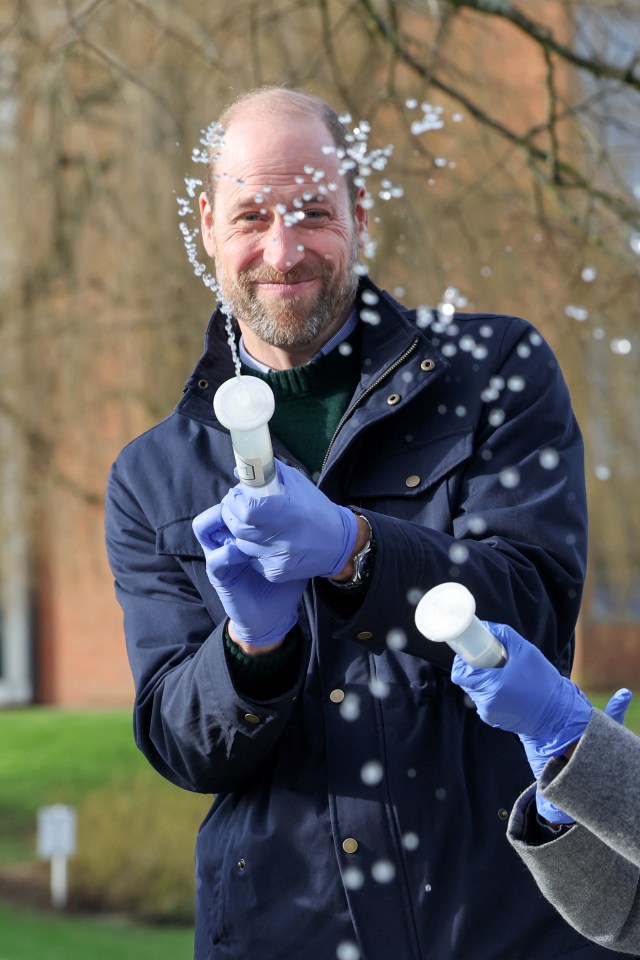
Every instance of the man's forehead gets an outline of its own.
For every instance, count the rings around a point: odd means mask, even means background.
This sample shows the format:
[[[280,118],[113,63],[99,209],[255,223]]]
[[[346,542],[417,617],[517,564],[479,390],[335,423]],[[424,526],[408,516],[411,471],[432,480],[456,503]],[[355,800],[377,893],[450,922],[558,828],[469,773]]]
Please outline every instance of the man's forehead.
[[[344,179],[340,169],[341,163],[336,154],[336,147],[330,132],[318,117],[271,117],[236,120],[224,134],[214,172],[220,183],[226,180],[281,185],[286,183],[317,184]]]

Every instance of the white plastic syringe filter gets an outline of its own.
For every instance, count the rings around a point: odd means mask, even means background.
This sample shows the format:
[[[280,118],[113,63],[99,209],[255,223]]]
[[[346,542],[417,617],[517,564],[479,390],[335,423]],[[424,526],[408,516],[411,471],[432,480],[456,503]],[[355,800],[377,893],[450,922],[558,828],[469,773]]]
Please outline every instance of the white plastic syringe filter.
[[[449,642],[456,639],[467,630],[473,621],[476,609],[475,599],[469,590],[458,582],[444,582],[427,591],[418,603],[415,614],[416,625],[423,635],[434,641],[441,642]]]
[[[507,654],[502,644],[475,615],[476,606],[474,597],[466,587],[456,582],[445,582],[429,590],[421,599],[416,607],[415,622],[418,629],[424,636],[433,641],[446,643],[472,666],[487,668],[504,666],[507,661]]]
[[[275,404],[273,392],[267,383],[254,376],[241,375],[227,380],[216,391],[213,402],[214,410],[217,419],[226,429],[247,431],[259,428],[268,422],[274,412]]]

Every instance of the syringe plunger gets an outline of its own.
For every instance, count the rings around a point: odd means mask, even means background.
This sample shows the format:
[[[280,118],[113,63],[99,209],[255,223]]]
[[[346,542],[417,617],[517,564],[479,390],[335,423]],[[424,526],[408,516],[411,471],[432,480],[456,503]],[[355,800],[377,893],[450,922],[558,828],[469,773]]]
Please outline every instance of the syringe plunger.
[[[423,635],[432,641],[445,642],[471,666],[484,668],[504,666],[508,659],[506,651],[502,644],[481,622],[475,615],[476,606],[474,597],[466,587],[456,582],[446,582],[438,585],[427,592],[418,603],[415,613],[416,626]]]
[[[266,382],[256,377],[242,375],[226,381],[217,390],[213,401],[214,411],[219,422],[230,430],[239,480],[254,497],[283,493],[277,476],[268,424],[275,408],[273,392]]]

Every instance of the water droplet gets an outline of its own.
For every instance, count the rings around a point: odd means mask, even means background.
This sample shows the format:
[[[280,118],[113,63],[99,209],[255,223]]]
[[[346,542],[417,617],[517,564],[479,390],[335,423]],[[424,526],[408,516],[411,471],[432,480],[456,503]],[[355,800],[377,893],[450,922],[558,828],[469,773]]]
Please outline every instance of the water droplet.
[[[631,342],[625,338],[621,338],[619,339],[613,339],[610,344],[611,351],[616,354],[621,355],[626,355],[630,353],[632,348]]]
[[[358,719],[360,715],[360,697],[356,694],[352,692],[348,692],[340,705],[340,712],[342,717],[348,721],[354,721]]]
[[[441,350],[442,354],[446,357],[451,357],[456,354],[458,349],[456,343],[447,343],[443,345]]]
[[[374,291],[369,290],[365,290],[362,294],[362,301],[369,305],[373,305],[379,302],[379,298],[378,294]]]
[[[476,345],[475,341],[472,336],[468,335],[464,335],[460,340],[459,346],[462,351],[467,352],[472,352]]]
[[[606,464],[600,464],[596,466],[594,471],[596,478],[602,481],[609,480],[611,477],[611,470]]]
[[[343,875],[344,884],[347,889],[356,890],[361,889],[365,881],[365,877],[363,872],[359,867],[350,866],[345,869]]]
[[[442,801],[446,798],[447,793],[446,789],[442,787],[437,787],[434,793],[435,798]]]
[[[360,317],[363,321],[372,325],[378,325],[380,322],[380,314],[376,311],[364,308],[360,310]]]
[[[549,470],[554,469],[558,466],[560,459],[558,452],[552,448],[545,448],[540,451],[539,458],[540,463],[543,468]]]
[[[476,535],[481,535],[486,532],[487,526],[487,522],[483,517],[475,516],[470,516],[468,522],[470,532]]]
[[[371,871],[374,880],[379,883],[389,883],[394,879],[396,872],[395,866],[390,860],[378,860],[372,864]]]
[[[526,380],[521,376],[513,376],[508,379],[507,384],[507,388],[514,392],[520,392],[524,390],[526,386]]]
[[[426,884],[425,887],[425,892],[431,892],[432,888],[430,884]]]
[[[519,343],[517,349],[517,353],[520,358],[525,359],[530,358],[532,351],[530,345],[525,343]]]
[[[574,319],[580,322],[587,320],[589,315],[589,312],[586,308],[571,304],[570,304],[565,307],[564,312],[567,317]]]
[[[344,941],[337,946],[336,953],[337,960],[360,960],[361,956],[359,949],[352,941]]]
[[[504,422],[505,418],[505,411],[499,408],[495,408],[490,411],[488,418],[490,425],[494,427],[499,427]]]
[[[407,601],[414,606],[418,604],[422,596],[422,591],[418,588],[413,588],[408,591],[407,596]]]
[[[415,768],[409,768],[407,771],[407,775],[410,779],[414,779],[416,776],[416,772]]]
[[[417,834],[413,832],[407,832],[402,838],[402,843],[405,849],[409,851],[413,851],[418,848],[420,843],[419,838]]]
[[[449,549],[449,557],[452,562],[458,564],[464,563],[468,559],[469,551],[465,545],[461,543],[453,543]]]
[[[584,266],[581,272],[581,277],[584,282],[590,283],[594,281],[597,275],[597,269],[593,266]]]
[[[633,232],[630,237],[629,244],[630,242],[630,247],[633,253],[640,255],[640,232]]]
[[[342,342],[338,347],[339,353],[344,356],[348,356],[352,354],[353,349],[350,343],[346,342]]]
[[[515,467],[509,467],[502,470],[499,475],[499,480],[502,486],[509,490],[515,488],[519,485],[520,479],[520,471]]]
[[[467,410],[465,406],[459,405],[460,406],[456,406],[455,411],[454,411],[456,416],[461,418],[467,415]]]
[[[390,691],[389,683],[379,678],[373,677],[369,683],[369,688],[372,695],[379,699],[384,699],[389,695]]]
[[[383,766],[377,761],[369,761],[361,768],[361,778],[364,783],[369,786],[374,786],[381,782],[384,776]]]
[[[392,628],[387,634],[386,643],[389,648],[393,650],[401,650],[405,648],[407,643],[407,637],[405,631],[400,628]],[[416,600],[415,604],[416,606],[421,596],[420,593],[420,597]],[[408,597],[410,604],[412,601]]]

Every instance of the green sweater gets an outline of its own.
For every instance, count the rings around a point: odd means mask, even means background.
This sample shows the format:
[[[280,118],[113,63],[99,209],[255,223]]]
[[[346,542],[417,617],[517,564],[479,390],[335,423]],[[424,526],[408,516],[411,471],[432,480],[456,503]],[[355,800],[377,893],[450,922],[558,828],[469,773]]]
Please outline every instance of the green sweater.
[[[351,353],[341,352],[341,344],[325,356],[320,357],[303,366],[265,373],[244,367],[241,372],[255,376],[267,382],[273,391],[275,399],[275,411],[270,423],[270,430],[307,469],[315,480],[319,476],[328,447],[342,416],[347,409],[360,378],[360,362],[359,349],[350,341]]]

